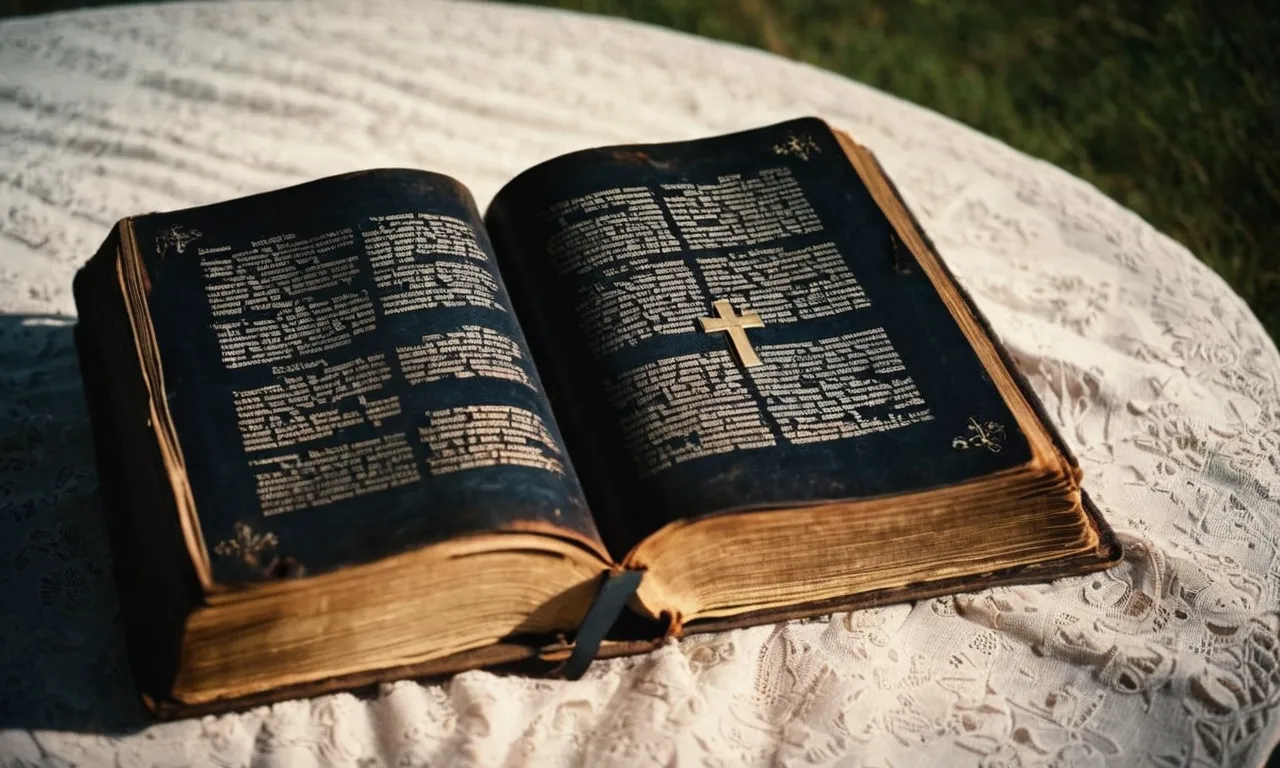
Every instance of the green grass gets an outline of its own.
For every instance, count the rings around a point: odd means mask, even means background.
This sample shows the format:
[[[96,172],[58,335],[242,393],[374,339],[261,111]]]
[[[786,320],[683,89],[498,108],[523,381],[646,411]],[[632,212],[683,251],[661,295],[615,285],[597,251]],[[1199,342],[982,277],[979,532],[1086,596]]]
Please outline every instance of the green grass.
[[[1280,16],[1270,4],[1230,0],[1155,2],[1120,0],[1028,2],[1021,0],[933,0],[856,2],[852,0],[534,0],[540,4],[627,17],[765,49],[835,71],[957,119],[1085,179],[1180,242],[1224,277],[1252,307],[1274,339],[1280,338]]]
[[[780,0],[532,0],[538,4],[627,17],[765,49],[835,71],[950,116],[1084,178],[1182,243],[1219,273],[1249,302],[1274,339],[1280,337],[1280,15],[1267,0]],[[108,3],[113,0],[0,0],[0,16]]]

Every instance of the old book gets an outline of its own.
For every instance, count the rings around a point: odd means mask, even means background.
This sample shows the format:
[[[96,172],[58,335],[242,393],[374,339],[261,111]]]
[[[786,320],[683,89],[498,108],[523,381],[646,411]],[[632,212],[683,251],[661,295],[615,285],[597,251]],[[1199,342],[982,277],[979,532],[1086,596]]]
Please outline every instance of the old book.
[[[871,154],[818,119],[803,119],[737,134],[681,143],[592,149],[553,159],[524,172],[499,192],[483,217],[459,181],[419,170],[369,170],[208,206],[123,219],[77,277],[78,339],[135,674],[146,702],[162,715],[208,711],[378,681],[522,661],[529,670],[578,674],[592,656],[640,652],[669,637],[1099,569],[1119,558],[1118,544],[1081,489],[1081,472],[978,312],[956,284]]]

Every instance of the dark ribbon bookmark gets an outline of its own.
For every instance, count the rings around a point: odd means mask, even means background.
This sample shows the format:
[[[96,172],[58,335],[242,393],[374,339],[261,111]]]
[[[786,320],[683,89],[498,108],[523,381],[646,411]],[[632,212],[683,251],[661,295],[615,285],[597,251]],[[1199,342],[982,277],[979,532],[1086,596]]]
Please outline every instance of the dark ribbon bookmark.
[[[570,680],[577,680],[584,674],[597,654],[599,647],[617,620],[629,599],[637,591],[644,571],[624,570],[607,574],[577,633],[571,654],[559,671],[560,675]]]

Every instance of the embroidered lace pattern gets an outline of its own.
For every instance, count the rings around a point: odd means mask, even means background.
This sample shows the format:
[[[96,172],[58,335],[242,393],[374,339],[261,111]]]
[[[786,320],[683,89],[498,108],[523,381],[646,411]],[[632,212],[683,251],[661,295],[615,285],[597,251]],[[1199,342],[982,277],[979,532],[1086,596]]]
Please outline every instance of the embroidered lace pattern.
[[[828,73],[755,52],[621,22],[502,6],[327,1],[137,6],[0,23],[0,746],[0,754],[22,765],[713,765],[1221,766],[1261,763],[1280,731],[1280,354],[1241,300],[1185,250],[1086,184],[934,114]],[[646,656],[598,663],[577,683],[472,672],[441,682],[397,682],[364,697],[340,694],[190,721],[143,725],[131,689],[71,329],[73,274],[121,215],[198,204],[364,167],[407,166],[443,171],[467,182],[483,205],[506,179],[540,159],[590,145],[704,136],[813,112],[848,130],[878,154],[943,254],[984,310],[1083,462],[1087,487],[1125,542],[1124,562],[1109,573],[691,638]]]

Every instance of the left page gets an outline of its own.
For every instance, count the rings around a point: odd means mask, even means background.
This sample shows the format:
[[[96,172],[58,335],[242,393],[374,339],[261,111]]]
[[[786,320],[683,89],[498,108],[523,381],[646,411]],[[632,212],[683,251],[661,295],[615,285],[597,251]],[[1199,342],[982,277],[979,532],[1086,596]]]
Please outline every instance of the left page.
[[[416,170],[380,170],[342,176],[205,207],[139,217],[132,222],[149,318],[163,368],[164,406],[178,439],[202,538],[192,553],[206,587],[316,574],[463,535],[508,530],[545,533],[573,540],[606,558],[470,193],[453,179]]]

